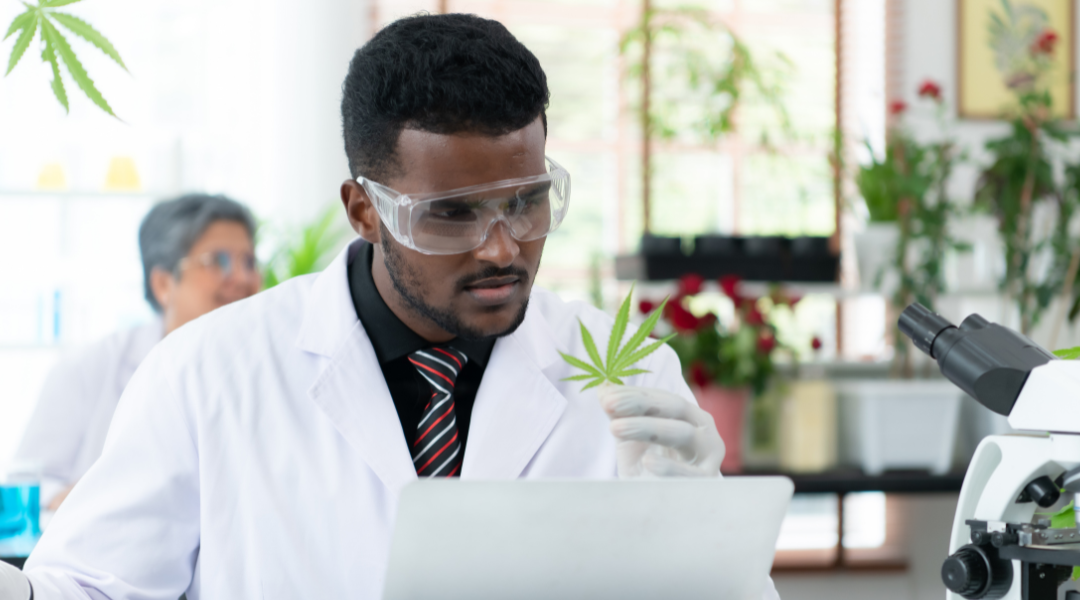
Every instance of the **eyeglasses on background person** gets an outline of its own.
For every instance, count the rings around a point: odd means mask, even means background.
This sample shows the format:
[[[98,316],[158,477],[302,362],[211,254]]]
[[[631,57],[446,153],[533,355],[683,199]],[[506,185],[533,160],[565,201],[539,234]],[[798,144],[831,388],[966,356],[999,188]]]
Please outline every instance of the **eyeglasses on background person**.
[[[558,228],[568,209],[570,190],[570,177],[568,171],[546,156],[547,174],[500,181],[441,192],[422,194],[403,194],[384,185],[361,176],[356,178],[371,198],[385,226],[400,244],[424,254],[443,255],[468,252],[482,245],[496,222],[502,222],[515,240],[526,242],[541,238]]]
[[[196,256],[183,258],[177,265],[178,274],[190,268],[201,268],[209,271],[224,279],[231,277],[237,270],[248,276],[258,273],[255,255],[245,252],[231,252],[223,250],[204,252]]]

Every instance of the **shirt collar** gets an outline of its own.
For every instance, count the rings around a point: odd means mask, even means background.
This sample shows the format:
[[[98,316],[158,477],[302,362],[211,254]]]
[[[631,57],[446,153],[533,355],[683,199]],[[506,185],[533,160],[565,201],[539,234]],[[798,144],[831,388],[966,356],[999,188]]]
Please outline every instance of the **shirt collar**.
[[[350,263],[348,271],[349,287],[358,317],[370,339],[380,364],[386,364],[433,345],[413,331],[396,316],[383,299],[375,286],[371,272],[373,246],[366,242]],[[465,340],[460,338],[449,342],[457,349],[465,353],[469,360],[481,367],[485,367],[495,342],[495,337],[484,340]]]

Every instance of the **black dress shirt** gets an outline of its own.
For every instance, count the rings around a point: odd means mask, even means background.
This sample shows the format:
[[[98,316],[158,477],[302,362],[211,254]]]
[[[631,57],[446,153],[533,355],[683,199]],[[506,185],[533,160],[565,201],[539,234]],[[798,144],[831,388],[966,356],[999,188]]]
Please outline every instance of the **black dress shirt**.
[[[377,290],[371,274],[373,251],[371,244],[364,244],[349,265],[349,285],[353,302],[359,318],[370,339],[398,414],[404,438],[411,449],[416,435],[423,408],[432,395],[430,385],[407,359],[411,353],[434,345],[411,330],[391,311]],[[459,439],[463,457],[465,452],[472,409],[479,386],[495,340],[473,341],[458,339],[449,343],[467,355],[468,360],[455,382],[454,400]]]

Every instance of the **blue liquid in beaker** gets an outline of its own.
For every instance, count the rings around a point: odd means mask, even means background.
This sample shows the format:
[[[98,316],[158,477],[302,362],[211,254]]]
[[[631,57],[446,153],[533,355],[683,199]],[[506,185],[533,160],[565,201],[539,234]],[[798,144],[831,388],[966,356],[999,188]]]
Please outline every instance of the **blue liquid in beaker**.
[[[28,556],[40,535],[39,519],[40,511],[39,499],[40,489],[38,484],[0,485],[0,556]]]

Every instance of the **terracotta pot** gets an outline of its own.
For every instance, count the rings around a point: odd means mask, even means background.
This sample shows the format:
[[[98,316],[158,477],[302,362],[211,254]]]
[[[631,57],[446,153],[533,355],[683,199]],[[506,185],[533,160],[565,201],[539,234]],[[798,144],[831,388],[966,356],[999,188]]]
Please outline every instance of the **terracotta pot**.
[[[732,389],[709,385],[703,388],[691,386],[700,407],[713,416],[719,433],[726,445],[726,453],[721,466],[721,473],[737,473],[742,471],[743,436],[746,411],[750,396],[749,388],[740,388]]]

